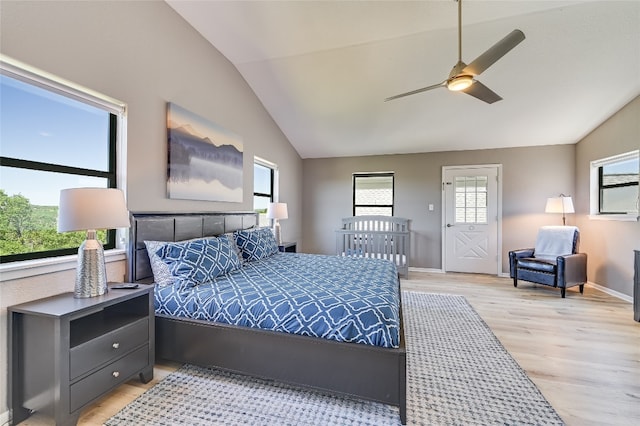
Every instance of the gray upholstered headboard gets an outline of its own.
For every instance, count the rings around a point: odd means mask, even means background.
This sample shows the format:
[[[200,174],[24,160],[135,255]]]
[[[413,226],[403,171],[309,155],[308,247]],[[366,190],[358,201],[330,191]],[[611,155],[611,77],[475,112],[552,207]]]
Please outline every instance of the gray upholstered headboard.
[[[258,214],[254,212],[218,212],[214,213],[131,213],[131,223],[129,239],[128,262],[128,281],[135,282],[150,283],[154,281],[144,240],[164,241],[178,241],[202,237],[213,236],[241,229],[248,229],[258,226]]]

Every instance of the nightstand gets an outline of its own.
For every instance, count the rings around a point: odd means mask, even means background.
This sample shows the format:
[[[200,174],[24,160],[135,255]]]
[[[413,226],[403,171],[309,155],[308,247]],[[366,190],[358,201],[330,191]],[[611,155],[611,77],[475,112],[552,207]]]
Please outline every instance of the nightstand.
[[[296,253],[297,251],[297,243],[295,242],[282,242],[278,247],[280,252],[287,252]]]
[[[117,386],[138,375],[144,384],[153,379],[154,353],[154,332],[155,328],[153,290],[152,285],[140,285],[138,289],[122,290],[112,289],[104,295],[90,298],[74,298],[72,292],[9,307],[9,391],[10,399],[9,404],[13,411],[13,424],[17,424],[36,411],[52,417],[57,425],[75,425],[83,408]]]

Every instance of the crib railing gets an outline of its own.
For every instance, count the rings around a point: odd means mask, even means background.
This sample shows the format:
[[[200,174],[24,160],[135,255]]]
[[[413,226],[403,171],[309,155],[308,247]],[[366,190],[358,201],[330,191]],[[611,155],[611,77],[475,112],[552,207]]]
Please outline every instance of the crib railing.
[[[378,216],[358,216],[343,219],[343,228],[336,231],[336,254],[346,256],[359,256],[386,259],[394,262],[401,276],[407,277],[408,273],[410,242],[410,234],[408,228],[408,220],[394,217]]]

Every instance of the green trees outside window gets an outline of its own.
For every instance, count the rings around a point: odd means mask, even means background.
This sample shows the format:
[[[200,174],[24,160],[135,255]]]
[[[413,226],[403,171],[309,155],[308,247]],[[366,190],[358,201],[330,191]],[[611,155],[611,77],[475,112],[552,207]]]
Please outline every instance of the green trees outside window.
[[[44,206],[32,205],[28,199],[20,194],[9,196],[4,190],[0,189],[0,255],[3,256],[36,252],[42,252],[67,248],[77,248],[86,237],[86,233],[81,231],[62,233],[57,233],[57,222],[58,206]],[[107,231],[98,231],[98,238],[105,244]]]

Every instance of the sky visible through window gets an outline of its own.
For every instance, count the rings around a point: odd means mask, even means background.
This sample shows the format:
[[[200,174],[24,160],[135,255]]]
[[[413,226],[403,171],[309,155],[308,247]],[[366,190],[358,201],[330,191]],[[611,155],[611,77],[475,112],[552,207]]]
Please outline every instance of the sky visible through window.
[[[254,192],[266,194],[271,194],[271,169],[265,166],[255,164],[254,169]]]
[[[105,171],[108,171],[108,162],[109,112],[0,74],[0,155],[5,157]],[[21,169],[9,167],[0,167],[0,187],[10,196],[20,194],[26,197],[34,205],[58,206],[60,189],[75,187],[95,186],[106,187],[107,179]]]
[[[264,197],[254,196],[254,210],[266,209],[271,201],[272,182],[271,181],[271,169],[265,166],[258,164],[254,164],[254,193],[268,194],[268,197]]]
[[[629,160],[607,165],[604,166],[604,172],[607,174],[638,174],[639,170],[639,163],[637,159]]]

